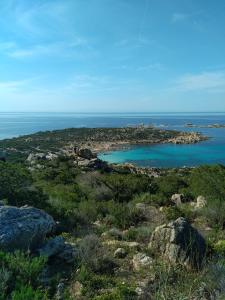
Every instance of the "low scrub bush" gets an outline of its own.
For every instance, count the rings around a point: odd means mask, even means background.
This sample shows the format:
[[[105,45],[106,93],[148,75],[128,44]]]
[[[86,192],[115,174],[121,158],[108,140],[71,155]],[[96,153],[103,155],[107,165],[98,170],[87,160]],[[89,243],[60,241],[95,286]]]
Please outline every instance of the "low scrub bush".
[[[214,228],[223,229],[225,228],[225,202],[224,198],[223,200],[213,199],[215,200],[210,200],[205,208],[201,210],[201,214],[207,219],[208,225],[214,227]]]
[[[113,274],[116,265],[115,264],[113,260],[101,244],[99,238],[95,235],[89,235],[80,241],[79,245],[78,254],[79,256],[80,264],[85,266],[85,267],[90,269],[92,272],[104,274]]]
[[[94,297],[94,299],[92,300],[134,300],[138,299],[137,295],[134,289],[125,285],[121,285],[114,290],[114,291],[106,293],[105,295],[103,294],[104,295]]]
[[[1,279],[0,288],[0,295],[4,295],[2,299],[6,299],[8,295],[12,294],[15,300],[20,299],[26,300],[27,299],[42,299],[40,298],[26,298],[29,293],[34,292],[34,290],[38,288],[39,284],[39,277],[44,267],[46,262],[46,258],[42,257],[33,257],[33,258],[28,255],[21,252],[9,253],[0,252],[0,281]],[[41,296],[41,292],[36,292],[39,293]],[[21,297],[24,295],[24,298]]]
[[[113,225],[122,229],[126,229],[130,227],[131,226],[135,226],[139,223],[145,220],[145,216],[143,212],[132,205],[127,204],[123,204],[112,202],[111,201],[108,205],[108,214],[112,217],[108,218],[109,224],[109,225]]]
[[[113,286],[115,285],[115,281],[111,276],[105,275],[101,275],[93,273],[89,268],[84,265],[81,267],[77,277],[77,280],[83,285],[82,294],[89,298],[88,299],[92,298],[97,292],[98,294],[98,290],[115,287]]]
[[[49,299],[46,293],[45,293],[39,289],[34,290],[31,286],[22,286],[18,288],[12,293],[12,300],[47,300]]]
[[[220,240],[215,244],[214,243],[213,248],[215,252],[223,256],[225,256],[225,240]]]
[[[153,229],[149,226],[140,226],[142,227],[135,228],[131,228],[125,233],[124,238],[125,240],[130,241],[136,241],[142,243],[148,242],[150,239]]]

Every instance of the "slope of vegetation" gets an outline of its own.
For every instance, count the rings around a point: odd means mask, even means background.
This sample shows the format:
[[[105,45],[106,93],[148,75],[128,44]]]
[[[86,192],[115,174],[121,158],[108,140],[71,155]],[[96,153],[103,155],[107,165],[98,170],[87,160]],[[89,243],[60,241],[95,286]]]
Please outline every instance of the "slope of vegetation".
[[[164,176],[157,178],[151,178],[145,175],[110,173],[95,170],[83,171],[72,163],[71,159],[63,157],[49,162],[43,161],[41,169],[30,172],[25,165],[14,163],[0,162],[0,196],[3,201],[11,205],[30,205],[44,209],[52,215],[59,223],[59,233],[69,241],[77,244],[79,251],[74,271],[68,276],[64,292],[66,299],[137,299],[137,287],[147,282],[153,299],[189,299],[196,294],[197,300],[203,288],[205,294],[213,295],[216,290],[221,291],[221,271],[224,267],[224,244],[225,236],[224,232],[225,216],[224,204],[225,194],[225,166],[203,166],[195,169],[177,170],[168,170]],[[139,271],[133,271],[131,264],[133,255],[138,251],[149,253],[148,246],[151,234],[155,227],[169,220],[173,220],[180,216],[184,216],[204,234],[208,242],[208,261],[204,269],[196,273],[185,273],[181,266],[167,268],[162,261],[156,260],[152,269],[144,268]],[[61,277],[60,272],[46,289],[39,280],[37,275],[33,276],[33,272],[40,273],[46,263],[42,258],[38,259],[22,253],[8,254],[1,253],[1,291],[2,299],[51,299],[57,289],[57,277]],[[200,195],[207,197],[207,206],[197,211],[190,204]],[[171,196],[176,193],[183,193],[185,201],[179,207],[171,203]],[[114,256],[114,252],[119,247],[123,247],[127,254],[125,258],[121,259]],[[217,276],[218,280],[216,285],[213,276]],[[12,275],[17,279],[12,282]],[[134,241],[136,246],[130,247]]]
[[[63,237],[67,242],[76,248],[76,260],[70,265],[62,264],[54,259],[48,259],[31,252],[23,252],[7,253],[0,250],[0,299],[18,300],[65,299],[121,300],[132,299],[151,299],[155,300],[174,299],[224,299],[225,261],[225,167],[221,165],[203,166],[196,168],[172,169],[164,170],[155,177],[151,173],[139,174],[120,166],[101,167],[79,166],[75,156],[63,154],[48,159],[41,157],[36,161],[26,161],[33,148],[40,147],[45,148],[47,152],[64,145],[65,141],[70,141],[74,131],[69,129],[66,136],[65,131],[42,134],[0,142],[2,149],[11,148],[9,160],[0,162],[0,205],[9,205],[18,206],[29,205],[45,210],[57,221],[57,236]],[[153,232],[158,226],[175,220],[182,216],[205,237],[207,245],[207,252],[202,269],[187,271],[182,264],[169,264],[160,255],[149,248],[149,243]],[[88,134],[89,130],[84,129],[81,134]],[[197,197],[202,201],[198,208]]]

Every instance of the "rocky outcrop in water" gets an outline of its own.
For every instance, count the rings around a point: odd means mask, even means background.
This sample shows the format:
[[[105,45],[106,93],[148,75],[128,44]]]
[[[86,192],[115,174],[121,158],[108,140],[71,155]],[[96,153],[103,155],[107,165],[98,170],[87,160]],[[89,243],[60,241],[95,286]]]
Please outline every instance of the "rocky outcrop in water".
[[[206,244],[204,239],[197,230],[190,225],[184,218],[178,218],[177,220],[165,225],[160,226],[156,228],[152,235],[149,247],[152,251],[158,255],[162,256],[167,262],[174,264],[180,264],[188,268],[195,269],[200,269],[204,260],[206,252]]]

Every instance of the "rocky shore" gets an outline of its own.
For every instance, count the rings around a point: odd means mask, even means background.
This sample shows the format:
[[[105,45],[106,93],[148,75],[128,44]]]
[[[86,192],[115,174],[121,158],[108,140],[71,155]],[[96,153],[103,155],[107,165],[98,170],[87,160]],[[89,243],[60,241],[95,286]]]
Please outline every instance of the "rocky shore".
[[[93,152],[97,154],[100,152],[104,152],[124,149],[128,149],[130,146],[137,145],[165,144],[169,143],[174,144],[192,144],[199,143],[199,142],[207,140],[209,138],[197,132],[177,132],[177,135],[173,137],[151,138],[147,139],[143,139],[139,137],[138,136],[136,140],[132,140],[128,138],[124,140],[118,139],[119,140],[109,141],[100,141],[84,142],[80,145],[81,147],[90,149]],[[67,148],[68,150],[71,146],[73,147],[77,145],[73,143]]]
[[[182,133],[176,137],[175,138],[169,139],[163,143],[183,144],[192,144],[200,142],[208,139],[208,137],[204,136],[200,133],[194,132],[189,132],[185,133]]]
[[[200,125],[189,123],[188,123],[184,125],[186,126],[184,127],[193,128],[225,128],[225,124],[219,124],[215,123],[217,124]]]

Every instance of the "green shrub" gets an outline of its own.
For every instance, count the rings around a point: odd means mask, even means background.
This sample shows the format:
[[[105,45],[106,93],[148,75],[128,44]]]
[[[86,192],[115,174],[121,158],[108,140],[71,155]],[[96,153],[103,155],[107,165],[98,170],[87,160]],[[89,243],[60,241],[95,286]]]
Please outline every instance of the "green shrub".
[[[151,181],[149,177],[148,176],[140,175],[126,174],[128,175],[115,174],[112,174],[104,176],[104,181],[107,186],[111,188],[114,193],[114,198],[115,200],[120,202],[127,201],[131,200],[134,194],[138,194],[144,192],[151,192],[152,190]]]
[[[187,184],[185,180],[181,176],[174,174],[170,175],[168,175],[160,177],[156,179],[155,180],[158,186],[158,193],[163,195],[168,198],[171,198],[172,195],[179,192],[179,190],[184,188],[187,187]]]
[[[46,262],[46,258],[44,257],[36,257],[32,258],[25,254],[18,251],[13,254],[0,252],[0,257],[1,265],[6,267],[13,275],[17,280],[19,282],[27,284],[36,284],[38,280],[39,275],[43,269]]]
[[[96,235],[87,235],[79,242],[79,246],[78,251],[79,258],[81,265],[84,265],[94,269],[98,263],[99,258],[102,256],[102,246],[99,239]]]
[[[79,246],[78,252],[80,263],[80,264],[85,266],[91,270],[93,272],[103,274],[113,274],[116,265],[115,264],[113,260],[108,254],[105,249],[100,242],[100,241],[96,235],[88,235],[80,241]]]
[[[130,227],[131,226],[135,226],[139,223],[145,220],[145,216],[143,212],[132,205],[126,204],[122,204],[114,202],[109,202],[108,205],[108,212],[111,217],[107,219],[110,221],[109,225],[113,225],[122,229],[126,229]]]
[[[86,222],[86,223],[90,222],[89,223],[96,221],[97,218],[99,213],[98,212],[99,207],[99,203],[93,200],[84,200],[78,204],[78,209],[79,213]]]
[[[193,169],[191,173],[189,181],[188,180],[189,185],[189,189],[192,194],[196,197],[200,195],[202,195],[211,200],[214,201],[214,199],[218,199],[223,200],[225,197],[225,184],[224,186],[225,178],[225,167],[220,165],[216,165],[214,166],[203,166]]]
[[[93,273],[89,268],[83,265],[81,267],[77,277],[77,279],[83,286],[82,294],[86,296],[93,297],[97,292],[99,290],[107,288],[112,288],[115,284],[115,283],[114,279],[110,276],[106,275],[98,274]]]
[[[166,196],[159,192],[159,193],[156,194],[144,193],[137,195],[134,197],[132,202],[136,204],[137,203],[143,203],[151,205],[157,207],[168,205],[170,202]]]
[[[212,200],[208,202],[207,206],[199,212],[202,215],[206,218],[209,225],[213,227],[213,228],[224,229],[225,225],[225,200],[223,199],[221,200],[217,199]]]
[[[41,188],[35,187],[31,173],[24,166],[20,164],[4,163],[0,161],[0,199],[6,199],[8,204],[17,206],[28,205],[32,205],[39,208],[43,208],[47,206],[47,197],[43,192]]]
[[[166,207],[164,210],[165,215],[167,219],[168,220],[170,221],[175,220],[180,217],[184,217],[186,219],[190,222],[193,221],[198,214],[198,211],[193,211],[189,204],[182,204],[182,205],[178,207],[179,206],[174,206]]]
[[[213,248],[215,252],[219,254],[224,256],[225,254],[225,240],[219,240],[215,245],[214,243]]]
[[[6,293],[9,286],[10,282],[12,279],[12,273],[4,267],[1,267],[0,270],[0,300],[4,300],[6,297]]]
[[[172,221],[175,220],[180,217],[184,217],[184,214],[181,209],[176,206],[172,206],[174,207],[166,207],[164,210],[165,215],[168,221]]]
[[[142,243],[148,242],[150,239],[151,235],[153,231],[153,229],[149,226],[140,226],[142,227],[135,228],[131,228],[126,232],[124,236],[125,240],[130,241],[136,241]]]
[[[12,300],[48,300],[48,298],[47,294],[38,289],[36,290],[35,290],[30,286],[21,286],[12,293]]]
[[[39,294],[43,296],[44,294],[39,291],[35,292],[32,288],[36,289],[39,285],[39,277],[44,267],[46,262],[46,258],[42,257],[31,257],[24,253],[16,251],[18,252],[10,253],[0,252],[0,299],[6,299],[13,291],[13,299],[29,299],[48,299],[46,298],[37,297]],[[30,296],[28,295],[34,295],[33,298]]]

